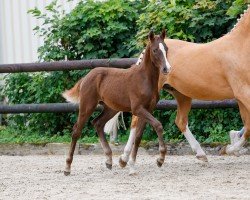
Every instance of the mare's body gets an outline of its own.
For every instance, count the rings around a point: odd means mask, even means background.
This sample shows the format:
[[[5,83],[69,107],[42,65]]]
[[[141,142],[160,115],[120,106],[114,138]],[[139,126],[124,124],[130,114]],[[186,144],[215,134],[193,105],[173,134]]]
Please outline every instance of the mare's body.
[[[250,48],[250,10],[249,8],[241,18],[236,26],[231,32],[220,38],[212,42],[204,44],[198,44],[177,40],[166,39],[169,48],[168,55],[168,59],[171,64],[171,69],[168,75],[160,75],[159,84],[159,90],[166,84],[174,88],[174,90],[169,90],[173,95],[177,101],[178,106],[177,109],[176,124],[180,130],[184,135],[190,144],[198,159],[207,161],[205,152],[201,149],[200,145],[194,137],[188,127],[188,114],[191,108],[191,103],[192,99],[209,100],[219,100],[235,98],[238,103],[242,119],[245,127],[243,135],[239,141],[232,145],[227,147],[222,153],[237,154],[246,141],[250,136]],[[140,142],[143,129],[138,130],[133,151],[131,157],[132,169],[135,162],[138,146]],[[136,127],[138,119],[133,116],[132,128]],[[132,148],[131,143],[126,146]],[[129,151],[127,149],[121,157]],[[127,153],[126,157],[130,156]]]

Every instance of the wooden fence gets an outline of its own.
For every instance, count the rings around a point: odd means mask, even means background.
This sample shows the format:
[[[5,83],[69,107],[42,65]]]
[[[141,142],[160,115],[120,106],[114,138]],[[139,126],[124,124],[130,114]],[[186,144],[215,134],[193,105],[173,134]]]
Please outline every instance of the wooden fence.
[[[12,64],[0,65],[0,73],[16,73],[27,72],[50,71],[56,71],[75,70],[92,69],[96,67],[106,67],[127,68],[136,62],[137,58],[124,58],[122,59],[95,59],[91,60],[69,61],[46,62],[40,63],[30,63]],[[76,112],[78,109],[78,105],[69,103],[45,103],[43,104],[29,104],[7,105],[0,105],[0,113],[45,113],[52,112]],[[204,101],[192,100],[192,108],[202,108],[206,109],[219,108],[228,108],[237,107],[237,104],[235,100],[213,101]],[[161,110],[165,109],[169,110],[172,109],[176,109],[177,105],[175,100],[160,100],[157,105],[156,109],[160,109]]]

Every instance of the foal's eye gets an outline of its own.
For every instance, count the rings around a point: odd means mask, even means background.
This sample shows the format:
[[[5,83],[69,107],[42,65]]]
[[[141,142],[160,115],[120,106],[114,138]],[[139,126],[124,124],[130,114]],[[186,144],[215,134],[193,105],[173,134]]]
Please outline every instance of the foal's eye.
[[[158,49],[154,49],[153,52],[153,53],[157,53]]]

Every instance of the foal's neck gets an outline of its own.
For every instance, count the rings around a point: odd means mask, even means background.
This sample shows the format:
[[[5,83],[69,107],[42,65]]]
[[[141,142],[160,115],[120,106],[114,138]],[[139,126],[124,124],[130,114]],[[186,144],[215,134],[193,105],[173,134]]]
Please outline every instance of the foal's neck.
[[[147,46],[145,52],[143,60],[141,64],[142,70],[144,71],[151,83],[152,84],[155,86],[155,84],[158,88],[158,83],[160,71],[161,70],[157,67],[155,65],[152,61],[150,55],[150,48],[151,47]]]

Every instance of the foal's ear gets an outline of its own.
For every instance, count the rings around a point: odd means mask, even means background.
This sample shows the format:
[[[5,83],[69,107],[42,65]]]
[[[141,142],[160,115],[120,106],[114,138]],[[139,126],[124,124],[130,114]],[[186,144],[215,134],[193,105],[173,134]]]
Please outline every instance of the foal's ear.
[[[153,31],[151,30],[149,33],[148,38],[151,40],[149,41],[153,41],[155,36]]]
[[[164,40],[166,36],[166,30],[164,29],[163,28],[160,36],[162,40]]]

